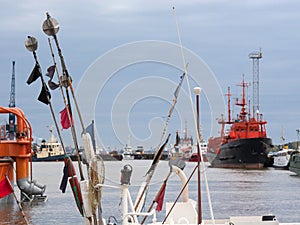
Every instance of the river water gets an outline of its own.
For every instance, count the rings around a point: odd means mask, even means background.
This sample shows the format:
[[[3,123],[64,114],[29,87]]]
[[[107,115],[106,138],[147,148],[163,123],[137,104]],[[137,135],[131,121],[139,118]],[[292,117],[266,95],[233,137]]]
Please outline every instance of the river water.
[[[300,196],[299,192],[300,184],[300,178],[285,170],[276,170],[272,168],[261,170],[228,169],[212,168],[208,167],[209,164],[205,164],[205,168],[212,204],[213,212],[215,219],[229,218],[229,216],[252,215],[262,215],[271,214],[275,215],[280,222],[300,222]],[[77,209],[69,185],[65,194],[60,192],[59,188],[63,167],[63,162],[37,162],[33,164],[33,176],[39,183],[48,185],[45,193],[48,197],[47,201],[43,203],[26,203],[22,204],[24,210],[27,218],[31,224],[37,225],[70,224],[84,224],[84,221]],[[105,168],[105,184],[109,185],[118,186],[120,182],[120,171],[124,165],[128,164],[132,165],[133,169],[131,183],[129,189],[132,199],[136,198],[137,193],[140,183],[145,180],[145,175],[151,164],[152,161],[136,160],[108,161],[104,162]],[[118,221],[120,217],[120,189],[115,189],[103,188],[102,197],[102,206],[104,218],[107,220],[109,216],[115,216]],[[16,203],[0,204],[0,224],[25,224],[21,214]],[[151,203],[159,188],[169,171],[169,167],[167,161],[161,161],[152,179],[147,196],[147,200]],[[180,181],[177,175],[172,175],[168,181],[165,197],[165,201],[174,201],[181,189]],[[202,202],[202,213],[204,219],[210,219],[211,216],[207,199],[207,191],[205,187],[203,170],[201,176]],[[196,200],[197,188],[197,174],[194,175],[189,186],[190,198]],[[196,163],[187,163],[184,171],[188,177],[195,167]],[[165,210],[157,214],[158,219],[164,218]],[[149,204],[145,204],[146,210]]]

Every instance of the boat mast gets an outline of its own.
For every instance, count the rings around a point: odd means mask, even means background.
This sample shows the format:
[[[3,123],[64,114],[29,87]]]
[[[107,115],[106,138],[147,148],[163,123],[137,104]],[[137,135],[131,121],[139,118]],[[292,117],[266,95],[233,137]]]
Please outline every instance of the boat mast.
[[[187,140],[187,121],[185,121],[185,127],[183,133],[184,131],[184,140]]]
[[[228,123],[232,122],[231,121],[231,104],[230,100],[231,102],[230,96],[231,98],[230,87],[228,87],[228,93],[224,95],[228,97]]]
[[[242,87],[242,98],[240,103],[237,97],[236,101],[236,105],[243,107],[241,109],[240,116],[239,116],[242,121],[245,121],[247,113],[246,108],[245,106],[247,105],[246,101],[245,92],[245,87],[248,87],[248,82],[247,84],[244,80],[244,76],[243,74],[243,79],[241,84],[239,84],[237,85]]]
[[[224,95],[227,96],[228,100],[227,98],[228,117],[228,120],[226,121],[227,120],[223,117],[225,117],[222,113],[221,117],[222,118],[218,120],[218,123],[222,125],[221,130],[221,134],[222,138],[224,136],[225,124],[230,124],[232,123],[231,118],[231,98],[230,87],[228,87],[228,91],[227,94]]]

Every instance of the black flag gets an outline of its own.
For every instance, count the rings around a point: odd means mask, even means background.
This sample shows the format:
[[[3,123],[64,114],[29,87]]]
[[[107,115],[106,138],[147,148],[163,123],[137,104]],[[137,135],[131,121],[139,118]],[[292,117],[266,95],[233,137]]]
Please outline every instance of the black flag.
[[[182,85],[183,80],[185,76],[185,71],[182,75],[181,77],[180,75],[180,79],[181,79],[179,84],[176,89],[174,93],[174,97],[177,99],[179,92],[180,89]]]
[[[54,90],[60,86],[56,83],[52,81],[53,76],[55,72],[55,65],[53,65],[51,66],[47,69],[46,77],[47,76],[51,79],[48,81],[48,85],[51,90]]]
[[[59,87],[59,85],[55,83],[50,80],[49,79],[48,84],[49,88],[52,90],[54,90]]]
[[[61,182],[60,187],[59,189],[63,192],[61,193],[65,193],[65,191],[66,189],[69,176],[69,159],[68,159],[66,160],[65,161],[65,165],[63,171],[63,176]]]
[[[42,102],[47,105],[50,103],[51,95],[46,85],[44,83],[43,85],[41,91],[39,95],[38,100]]]
[[[169,140],[171,134],[169,134],[165,142],[160,148],[155,155],[151,166],[147,173],[145,174],[150,174],[148,173],[153,172],[158,163],[165,148]]]
[[[47,70],[46,76],[47,76],[51,79],[52,79],[55,72],[55,65],[50,66]]]
[[[42,76],[41,70],[39,64],[36,63],[34,68],[28,79],[26,83],[29,85],[39,78],[41,76]]]

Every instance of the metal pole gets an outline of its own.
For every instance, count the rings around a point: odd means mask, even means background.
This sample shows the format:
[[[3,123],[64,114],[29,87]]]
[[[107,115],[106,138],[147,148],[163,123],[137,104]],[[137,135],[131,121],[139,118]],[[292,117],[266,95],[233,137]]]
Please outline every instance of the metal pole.
[[[200,136],[201,138],[200,131],[200,116],[199,97],[201,90],[199,87],[194,88],[194,90],[196,97],[196,102],[197,120],[197,153],[198,161],[197,159],[198,166],[197,170],[198,174],[197,178],[198,186],[198,224],[200,225],[202,222],[202,218],[201,199],[201,183],[200,164],[201,160],[200,143]]]
[[[69,96],[68,87],[70,87],[74,102],[79,116],[83,131],[83,133],[86,133],[79,109],[77,103],[72,85],[72,82],[67,70],[63,56],[60,48],[56,34],[57,33],[59,29],[59,25],[57,21],[48,14],[50,13],[46,13],[47,18],[44,22],[42,26],[44,31],[48,36],[52,36],[54,39],[57,48],[61,63],[63,74],[62,74],[60,83],[65,87],[65,89],[67,97],[67,101],[70,108],[66,108],[70,122],[71,126],[71,130],[74,143],[77,154],[77,158],[78,164],[81,180],[84,180],[84,177],[81,162],[79,155],[79,149],[77,140],[76,135],[75,128],[73,124],[69,115],[71,115],[71,104]]]

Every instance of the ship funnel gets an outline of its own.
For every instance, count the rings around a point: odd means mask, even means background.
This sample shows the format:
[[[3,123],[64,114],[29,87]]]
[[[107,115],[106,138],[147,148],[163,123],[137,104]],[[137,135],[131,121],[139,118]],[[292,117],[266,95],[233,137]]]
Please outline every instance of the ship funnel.
[[[17,179],[17,184],[20,190],[26,194],[29,195],[43,195],[44,191],[45,193],[46,185],[42,185],[37,183],[36,181],[32,181],[32,182],[27,179],[19,179],[18,181]]]

